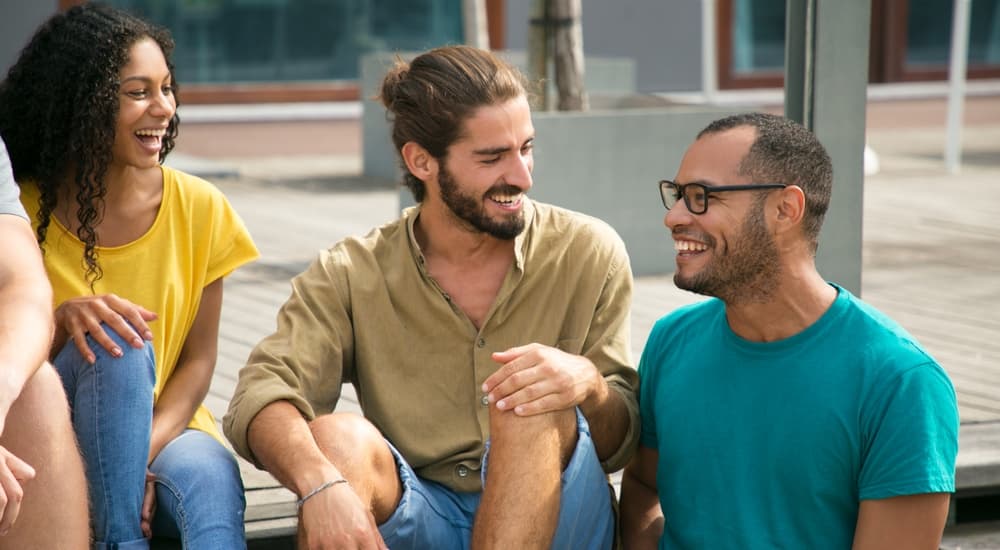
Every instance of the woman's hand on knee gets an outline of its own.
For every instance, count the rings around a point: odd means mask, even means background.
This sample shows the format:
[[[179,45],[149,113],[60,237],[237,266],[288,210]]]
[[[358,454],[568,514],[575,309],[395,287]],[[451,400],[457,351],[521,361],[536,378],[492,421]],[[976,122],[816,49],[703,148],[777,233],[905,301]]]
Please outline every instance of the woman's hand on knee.
[[[156,507],[155,481],[157,477],[153,473],[147,470],[146,474],[145,491],[141,512],[141,528],[144,538],[152,538],[152,522]]]
[[[147,323],[156,319],[157,315],[141,306],[113,294],[96,296],[85,296],[71,299],[64,302],[57,307],[54,314],[57,331],[56,342],[64,344],[68,339],[72,339],[82,356],[92,363],[97,359],[88,346],[86,337],[88,333],[93,339],[115,357],[121,356],[123,352],[105,330],[105,326],[112,330],[132,347],[141,348],[144,344],[143,340],[152,340],[153,335]]]

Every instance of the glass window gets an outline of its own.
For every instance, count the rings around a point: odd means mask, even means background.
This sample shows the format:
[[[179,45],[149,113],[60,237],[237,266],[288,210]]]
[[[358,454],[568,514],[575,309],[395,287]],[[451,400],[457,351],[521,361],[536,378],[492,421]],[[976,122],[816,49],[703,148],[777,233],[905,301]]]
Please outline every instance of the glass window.
[[[954,0],[923,0],[910,2],[907,29],[906,63],[909,68],[946,65],[950,58],[951,36]],[[976,0],[971,3],[968,60],[969,65],[980,64],[1000,65],[1000,0]]]
[[[733,0],[732,53],[734,75],[744,75],[757,72],[781,72],[784,68],[785,11],[785,2],[772,0]]]
[[[462,41],[461,0],[117,0],[111,2],[170,29],[176,42],[174,60],[180,83],[218,83],[358,79],[358,57],[370,51],[413,51]]]

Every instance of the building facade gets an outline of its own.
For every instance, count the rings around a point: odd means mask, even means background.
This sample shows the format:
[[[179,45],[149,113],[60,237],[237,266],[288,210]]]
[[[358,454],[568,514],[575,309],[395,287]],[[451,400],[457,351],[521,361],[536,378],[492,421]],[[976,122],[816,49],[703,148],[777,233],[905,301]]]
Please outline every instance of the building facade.
[[[372,51],[413,51],[462,41],[462,0],[105,0],[171,28],[177,43],[175,60],[186,103],[217,103],[358,100],[359,56]],[[635,60],[638,92],[695,92],[703,89],[705,71],[712,71],[719,89],[781,87],[784,58],[785,0],[626,0],[622,2],[582,0],[584,48],[587,55],[630,58]],[[946,79],[950,45],[952,0],[872,0],[869,82],[933,81]],[[974,0],[972,4],[968,68],[969,78],[1000,78],[1000,0]],[[46,1],[0,0],[0,62],[5,70],[37,24],[53,11],[71,6],[81,0],[52,0]],[[534,0],[486,0],[492,48],[524,50]],[[710,48],[703,47],[706,33],[710,34]],[[703,25],[706,16],[715,20]]]

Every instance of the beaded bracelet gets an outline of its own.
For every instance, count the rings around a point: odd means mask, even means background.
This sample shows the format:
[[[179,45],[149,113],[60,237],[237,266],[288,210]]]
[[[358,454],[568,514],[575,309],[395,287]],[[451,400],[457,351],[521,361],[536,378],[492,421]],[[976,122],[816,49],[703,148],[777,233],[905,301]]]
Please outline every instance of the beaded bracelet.
[[[338,478],[340,479],[330,480],[315,488],[296,501],[297,509],[300,509],[307,500],[326,489],[335,485],[349,482],[344,478]]]

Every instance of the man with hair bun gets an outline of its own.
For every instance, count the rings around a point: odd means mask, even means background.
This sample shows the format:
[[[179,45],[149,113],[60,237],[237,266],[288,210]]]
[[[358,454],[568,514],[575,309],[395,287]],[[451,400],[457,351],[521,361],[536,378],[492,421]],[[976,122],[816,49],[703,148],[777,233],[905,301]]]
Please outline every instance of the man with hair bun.
[[[408,63],[400,61],[386,74],[379,96],[391,115],[393,138],[409,188],[419,204],[366,236],[347,238],[321,254],[306,271],[292,280],[292,294],[279,313],[277,331],[257,345],[241,375],[223,427],[238,452],[269,472],[299,496],[299,544],[309,548],[610,548],[615,540],[613,500],[606,473],[621,468],[631,456],[638,437],[637,380],[629,350],[630,266],[622,240],[609,226],[593,218],[531,200],[534,134],[523,75],[489,52],[461,45],[432,49]],[[365,416],[334,412],[343,383],[353,383]]]

